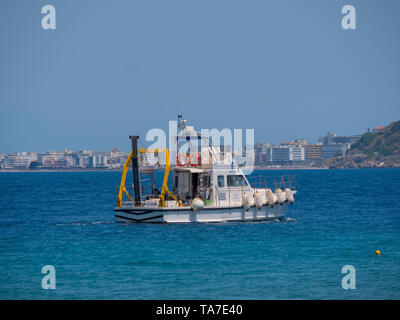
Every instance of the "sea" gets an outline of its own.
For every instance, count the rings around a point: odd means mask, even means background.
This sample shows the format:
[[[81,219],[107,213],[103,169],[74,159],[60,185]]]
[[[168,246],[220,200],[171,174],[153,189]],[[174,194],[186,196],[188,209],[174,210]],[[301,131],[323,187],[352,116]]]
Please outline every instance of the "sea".
[[[203,224],[133,224],[116,223],[113,210],[116,203],[117,188],[122,172],[62,172],[0,173],[0,299],[274,299],[400,299],[400,169],[363,169],[333,170],[255,171],[252,176],[297,175],[295,203],[287,208],[285,219],[268,222]]]

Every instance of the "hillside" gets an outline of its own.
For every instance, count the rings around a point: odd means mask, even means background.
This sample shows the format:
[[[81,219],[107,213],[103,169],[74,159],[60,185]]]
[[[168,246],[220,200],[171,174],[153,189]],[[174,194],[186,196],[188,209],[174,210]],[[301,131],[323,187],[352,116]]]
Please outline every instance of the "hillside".
[[[345,157],[336,157],[329,159],[324,162],[324,166],[335,168],[359,168],[382,167],[400,167],[400,121],[396,121],[383,128],[378,132],[368,132],[362,135],[360,139],[352,145],[350,150]]]

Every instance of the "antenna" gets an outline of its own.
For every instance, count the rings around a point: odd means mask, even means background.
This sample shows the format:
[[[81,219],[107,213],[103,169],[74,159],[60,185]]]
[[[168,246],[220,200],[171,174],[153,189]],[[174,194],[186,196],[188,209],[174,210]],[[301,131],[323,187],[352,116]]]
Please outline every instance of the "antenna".
[[[140,206],[141,204],[141,192],[140,181],[139,170],[138,155],[138,151],[137,142],[139,138],[139,136],[128,136],[131,140],[132,144],[132,168],[133,176],[134,190],[135,206]]]
[[[178,117],[178,125],[177,125],[179,130],[183,130],[185,128],[186,120],[183,119],[183,116],[179,114]]]

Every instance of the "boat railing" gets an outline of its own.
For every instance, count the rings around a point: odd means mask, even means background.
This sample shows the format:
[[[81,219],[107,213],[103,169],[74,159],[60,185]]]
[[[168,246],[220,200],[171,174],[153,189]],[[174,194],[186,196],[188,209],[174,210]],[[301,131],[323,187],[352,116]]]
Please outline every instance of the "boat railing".
[[[154,205],[159,205],[160,201],[160,196],[161,192],[160,191],[156,186],[148,184],[142,184],[141,189],[141,200],[142,204],[151,205],[151,203],[154,203]],[[134,200],[131,198],[127,200],[122,202],[123,207],[124,206],[135,206]],[[166,201],[171,200],[175,200],[168,194],[170,193],[166,193],[164,197]],[[134,195],[134,186],[130,184],[130,193],[131,191]],[[118,191],[118,186],[117,189]]]
[[[284,189],[289,188],[296,191],[297,181],[297,175],[288,175],[276,176],[272,175],[268,176],[262,175],[258,175],[256,176],[252,176],[246,177],[252,187],[255,188],[269,189],[274,190],[278,188]]]
[[[160,191],[157,187],[149,185],[142,185],[142,202],[147,201],[147,202],[153,200],[159,200],[161,192]],[[166,201],[175,200],[168,192],[164,196],[164,200]],[[179,201],[179,198],[176,193],[172,190],[171,192]]]

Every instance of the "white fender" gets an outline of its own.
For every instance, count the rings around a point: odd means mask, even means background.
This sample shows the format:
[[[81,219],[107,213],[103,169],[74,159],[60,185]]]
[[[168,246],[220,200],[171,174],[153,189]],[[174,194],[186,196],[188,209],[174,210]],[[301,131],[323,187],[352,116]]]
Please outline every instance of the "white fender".
[[[263,204],[263,200],[261,194],[256,191],[254,195],[254,200],[255,206],[259,209],[261,208]]]
[[[285,190],[285,194],[288,201],[292,204],[294,203],[294,197],[292,192],[290,188],[286,188]]]
[[[192,202],[191,206],[194,211],[199,211],[203,209],[204,207],[204,202],[199,198],[194,198]]]
[[[266,193],[267,203],[271,208],[274,207],[275,203],[275,200],[274,195],[270,189],[267,189]]]
[[[280,188],[277,188],[275,191],[275,193],[277,197],[278,203],[282,205],[285,202],[286,198],[285,194],[284,194]]]
[[[243,206],[246,212],[247,211],[248,211],[250,207],[250,200],[246,193],[243,193]]]

